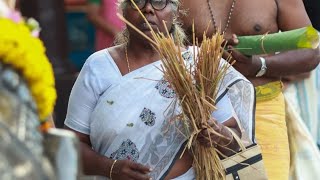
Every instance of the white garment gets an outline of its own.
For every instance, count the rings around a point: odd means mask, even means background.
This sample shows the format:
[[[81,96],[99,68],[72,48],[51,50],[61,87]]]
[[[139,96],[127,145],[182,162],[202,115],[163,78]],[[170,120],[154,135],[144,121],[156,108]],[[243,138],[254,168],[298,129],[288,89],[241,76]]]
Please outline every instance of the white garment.
[[[90,134],[90,117],[101,95],[109,88],[114,84],[122,80],[122,75],[114,61],[111,56],[107,50],[102,50],[97,52],[90,56],[84,65],[73,87],[69,98],[68,109],[65,123],[68,127],[72,127],[76,130],[82,133],[86,134]],[[214,119],[215,118],[221,123],[232,117],[232,107],[230,100],[227,96],[223,96],[223,98],[217,103],[217,107],[218,111],[214,111],[212,114]],[[160,62],[159,60],[153,64],[159,64]],[[138,69],[137,71],[142,71]]]
[[[295,96],[294,88],[288,88],[285,93],[287,120],[288,132],[290,143],[290,151],[291,153],[290,158],[291,162],[290,173],[290,180],[312,180],[316,179],[320,177],[320,173],[319,169],[320,165],[320,153],[318,148],[313,140],[309,130],[308,129],[297,110],[295,105],[296,103],[294,98],[290,98]]]
[[[117,66],[107,50],[102,50],[90,56],[81,71],[71,92],[65,124],[69,127],[82,133],[89,135],[94,150],[99,153],[114,159],[127,159],[147,165],[154,170],[149,175],[154,179],[159,179],[163,177],[180,154],[184,146],[183,145],[186,140],[185,136],[180,132],[186,132],[180,120],[175,119],[176,115],[180,114],[180,108],[174,104],[175,97],[175,93],[171,88],[168,82],[163,79],[163,74],[160,70],[161,61],[157,61],[142,67],[122,76]],[[252,128],[254,113],[253,86],[245,79],[231,68],[221,83],[221,87],[218,96],[218,111],[213,113],[213,117],[219,122],[222,123],[232,117],[234,112],[240,115],[238,119],[247,121],[245,126],[253,138]],[[230,92],[237,92],[230,96],[237,99],[239,102],[229,100]],[[186,61],[194,61],[187,58]],[[244,94],[241,88],[246,90]],[[238,108],[234,105],[238,102]]]
[[[171,180],[196,180],[195,175],[195,171],[193,167],[192,166],[189,170],[180,176],[177,177]]]

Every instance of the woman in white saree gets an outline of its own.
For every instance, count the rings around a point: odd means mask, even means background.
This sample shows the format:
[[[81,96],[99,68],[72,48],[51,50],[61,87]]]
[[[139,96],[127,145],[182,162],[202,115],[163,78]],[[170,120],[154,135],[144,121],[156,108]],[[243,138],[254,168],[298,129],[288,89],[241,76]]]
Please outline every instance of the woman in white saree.
[[[80,139],[85,174],[101,176],[114,179],[176,179],[191,180],[196,178],[192,166],[192,156],[187,152],[180,157],[186,141],[183,131],[182,123],[174,118],[179,114],[180,109],[176,102],[176,95],[169,83],[164,80],[159,55],[146,40],[132,29],[129,28],[125,30],[127,37],[124,43],[97,52],[90,56],[83,67],[71,92],[65,126],[76,133]],[[230,68],[226,76],[221,83],[217,104],[218,110],[211,115],[218,123],[216,130],[227,137],[226,139],[211,135],[212,141],[216,144],[225,145],[234,150],[238,150],[238,146],[224,126],[229,127],[240,134],[237,119],[246,135],[250,140],[254,139],[254,89],[250,82],[232,68]],[[178,0],[134,0],[151,25],[153,29],[161,32],[165,30],[162,20],[166,21],[166,25],[175,38],[177,44],[181,44],[184,35],[176,21],[176,17],[179,4]],[[120,0],[120,6],[125,18],[151,38],[151,33],[145,22],[128,0]],[[182,55],[186,61],[193,61],[192,48],[186,48]],[[199,139],[205,146],[208,141],[203,138]],[[220,150],[228,154],[224,148]]]

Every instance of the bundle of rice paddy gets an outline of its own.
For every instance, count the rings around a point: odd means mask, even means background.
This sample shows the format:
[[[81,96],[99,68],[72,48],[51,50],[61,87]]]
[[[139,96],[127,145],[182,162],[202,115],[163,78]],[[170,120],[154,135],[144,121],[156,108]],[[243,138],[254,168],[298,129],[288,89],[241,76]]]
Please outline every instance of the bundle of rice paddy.
[[[220,63],[223,51],[221,47],[223,40],[222,35],[216,34],[209,39],[204,36],[203,41],[200,48],[194,47],[197,48],[198,54],[194,56],[195,63],[189,66],[194,66],[192,67],[188,67],[181,55],[181,49],[175,46],[172,38],[161,34],[154,37],[157,47],[162,59],[163,69],[165,79],[170,82],[176,93],[183,111],[182,114],[184,124],[189,134],[187,134],[188,140],[187,147],[193,155],[194,159],[194,168],[195,168],[198,180],[204,180],[225,179],[225,173],[219,157],[220,151],[215,148],[213,143],[211,143],[211,147],[202,146],[196,139],[199,134],[203,129],[207,129],[211,133],[222,137],[224,136],[217,132],[209,125],[208,121],[211,117],[211,113],[216,110],[215,105],[220,83],[219,83],[225,75],[227,68],[231,65],[226,63]]]

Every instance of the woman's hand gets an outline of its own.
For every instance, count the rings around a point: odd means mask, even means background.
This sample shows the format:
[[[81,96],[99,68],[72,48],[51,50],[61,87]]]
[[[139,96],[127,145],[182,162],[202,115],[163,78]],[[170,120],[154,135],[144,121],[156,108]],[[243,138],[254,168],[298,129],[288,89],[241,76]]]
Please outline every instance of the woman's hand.
[[[210,129],[206,128],[204,129],[199,133],[198,138],[197,140],[203,145],[207,147],[212,147],[212,146],[216,147],[221,146],[226,146],[232,143],[233,137],[231,133],[231,132],[228,131],[224,125],[220,123],[213,119],[210,119],[208,123],[212,128],[214,131],[222,135],[223,137],[220,136],[215,134],[212,132],[210,132]]]
[[[111,178],[109,179],[118,180],[125,180],[123,179],[130,180],[149,180],[152,178],[147,174],[152,171],[151,170],[150,168],[138,163],[128,160],[118,160],[114,165],[114,166],[111,173]]]

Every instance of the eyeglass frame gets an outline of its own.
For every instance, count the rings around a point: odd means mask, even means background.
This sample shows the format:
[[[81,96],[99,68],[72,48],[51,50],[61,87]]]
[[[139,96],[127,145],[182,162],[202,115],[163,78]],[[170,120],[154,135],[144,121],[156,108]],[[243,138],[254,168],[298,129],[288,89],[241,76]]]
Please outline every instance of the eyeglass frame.
[[[158,10],[156,11],[160,11],[166,8],[168,4],[171,0],[166,0],[166,4],[165,5],[162,9],[158,9],[154,7],[152,3],[154,1],[152,0],[145,0],[145,3],[143,7],[138,9],[141,10],[145,8],[148,2],[149,2],[153,9]],[[133,3],[129,0],[128,0],[130,4],[133,9],[137,10]]]

